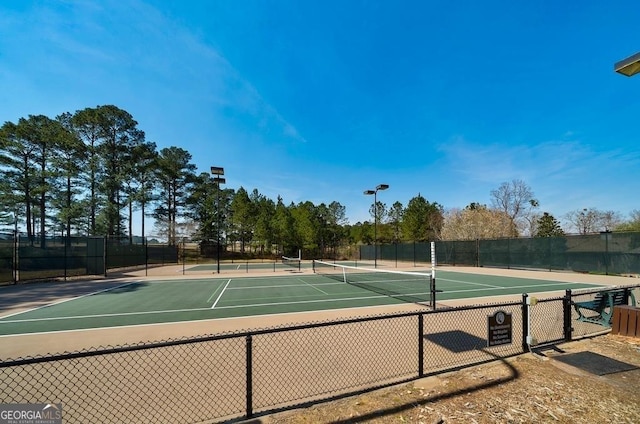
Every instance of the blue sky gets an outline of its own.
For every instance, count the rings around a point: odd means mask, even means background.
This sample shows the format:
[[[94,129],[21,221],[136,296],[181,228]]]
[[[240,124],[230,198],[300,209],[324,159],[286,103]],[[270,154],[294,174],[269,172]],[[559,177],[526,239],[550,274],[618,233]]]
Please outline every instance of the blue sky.
[[[14,121],[32,114],[55,115],[111,103],[131,113],[148,138],[160,147],[179,146],[189,151],[199,172],[208,172],[211,165],[225,167],[227,187],[256,189],[274,200],[280,194],[286,203],[310,200],[316,204],[336,200],[345,206],[351,223],[368,219],[371,199],[362,192],[384,182],[391,186],[377,197],[388,205],[398,200],[404,204],[418,194],[447,208],[462,208],[471,202],[490,203],[490,191],[515,178],[527,182],[540,202],[540,209],[560,218],[569,211],[585,208],[619,211],[623,216],[640,207],[640,151],[637,128],[640,117],[640,75],[630,78],[614,73],[612,64],[639,51],[637,24],[640,14],[638,1],[525,2],[503,1],[367,1],[349,0],[195,1],[127,0],[25,1],[0,2],[0,121]]]

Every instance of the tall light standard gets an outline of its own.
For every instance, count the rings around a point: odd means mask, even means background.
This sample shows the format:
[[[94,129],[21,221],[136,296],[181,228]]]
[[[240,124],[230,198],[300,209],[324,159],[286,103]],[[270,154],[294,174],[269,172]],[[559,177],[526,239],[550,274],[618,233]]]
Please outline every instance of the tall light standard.
[[[217,203],[216,207],[217,217],[217,225],[216,229],[217,239],[217,244],[216,248],[217,252],[217,273],[220,274],[220,248],[221,250],[220,241],[220,185],[226,183],[226,179],[221,177],[221,175],[224,175],[224,168],[220,167],[215,167],[211,166],[211,174],[215,175],[213,180],[217,185]]]
[[[373,190],[365,190],[364,193],[366,195],[374,195],[374,268],[377,268],[377,192],[380,191],[385,190],[389,188],[389,184],[380,184]]]
[[[619,73],[626,76],[630,77],[636,74],[640,73],[640,52],[614,64],[614,70]]]
[[[631,56],[614,64],[614,68],[615,72],[619,73],[626,76],[630,77],[640,73],[640,52],[639,52]],[[609,231],[605,231],[606,251],[608,256],[608,242],[610,239],[611,235]],[[606,269],[606,273],[608,276],[608,259],[605,263]]]

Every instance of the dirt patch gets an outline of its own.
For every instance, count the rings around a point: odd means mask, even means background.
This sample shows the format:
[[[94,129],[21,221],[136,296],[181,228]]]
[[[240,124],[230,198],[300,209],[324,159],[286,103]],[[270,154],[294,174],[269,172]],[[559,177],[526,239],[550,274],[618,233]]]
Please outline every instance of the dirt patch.
[[[598,376],[555,360],[553,356],[588,351],[640,367],[640,339],[611,335],[562,344],[554,348],[509,359],[423,379],[412,383],[299,410],[282,413],[260,419],[264,424],[353,423],[359,422],[378,423],[552,423],[640,423],[640,404],[637,399],[640,388],[640,369]]]

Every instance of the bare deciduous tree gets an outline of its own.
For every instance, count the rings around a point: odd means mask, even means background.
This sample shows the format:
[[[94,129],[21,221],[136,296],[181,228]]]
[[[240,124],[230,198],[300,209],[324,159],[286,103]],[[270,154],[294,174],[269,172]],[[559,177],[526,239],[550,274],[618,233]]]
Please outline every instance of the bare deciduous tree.
[[[473,203],[462,210],[458,209],[453,209],[446,212],[444,225],[442,231],[442,239],[447,240],[469,240],[508,237],[512,236],[515,230],[510,216],[500,210],[487,208],[486,206]]]
[[[568,212],[565,216],[565,218],[569,223],[572,229],[576,231],[580,234],[585,234],[594,233],[602,231],[611,231],[621,224],[623,220],[619,212],[613,211],[601,211],[595,208],[585,208]]]
[[[520,233],[530,233],[531,227],[530,223],[535,222],[535,215],[534,210],[540,205],[534,197],[533,191],[523,180],[515,179],[510,182],[505,182],[501,184],[499,188],[491,191],[491,203],[494,208],[501,211],[510,218],[514,232],[511,236],[516,236]]]
[[[611,231],[623,222],[623,220],[620,213],[616,211],[607,211],[601,212],[600,217],[600,224],[602,228],[601,231]]]

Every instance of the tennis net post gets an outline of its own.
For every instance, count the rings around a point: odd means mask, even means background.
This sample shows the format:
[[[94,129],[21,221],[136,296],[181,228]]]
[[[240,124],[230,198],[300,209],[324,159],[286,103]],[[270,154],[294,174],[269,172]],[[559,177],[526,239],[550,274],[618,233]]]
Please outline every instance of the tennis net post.
[[[436,310],[436,291],[437,293],[436,286],[436,245],[434,241],[430,242],[431,258],[431,268],[430,289],[431,293],[430,300],[430,305],[432,309]]]
[[[299,249],[298,253],[298,257],[289,257],[282,255],[281,260],[282,264],[290,267],[295,268],[299,271],[301,270],[301,252]]]

